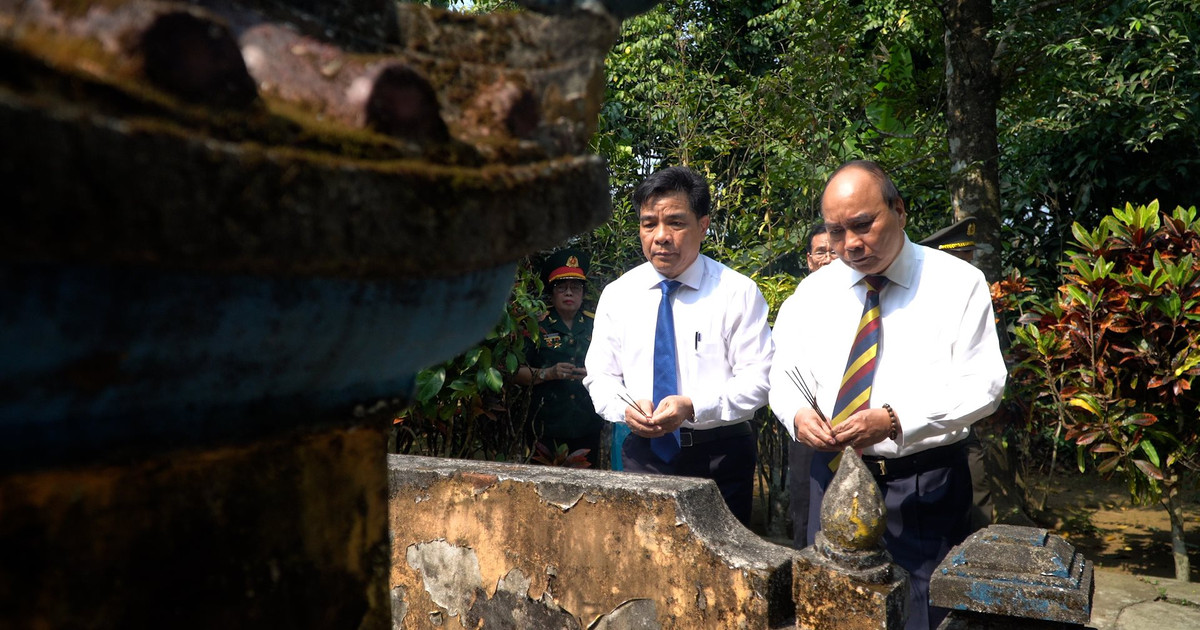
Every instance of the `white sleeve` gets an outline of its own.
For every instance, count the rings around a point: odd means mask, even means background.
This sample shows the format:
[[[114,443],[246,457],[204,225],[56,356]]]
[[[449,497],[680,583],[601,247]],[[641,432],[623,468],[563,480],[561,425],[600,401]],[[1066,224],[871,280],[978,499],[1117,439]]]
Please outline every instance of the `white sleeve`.
[[[623,423],[626,404],[619,399],[619,394],[625,391],[624,376],[620,363],[621,341],[619,334],[620,328],[613,320],[612,293],[607,287],[598,301],[593,328],[593,336],[585,360],[587,375],[582,382],[588,391],[597,413],[610,422]]]
[[[965,428],[992,413],[998,405],[1007,376],[1007,370],[998,339],[989,288],[980,273],[978,280],[972,285],[951,351],[951,368],[947,372],[944,386],[922,388],[922,395],[906,397],[902,413],[899,400],[896,405],[902,425],[904,443]]]

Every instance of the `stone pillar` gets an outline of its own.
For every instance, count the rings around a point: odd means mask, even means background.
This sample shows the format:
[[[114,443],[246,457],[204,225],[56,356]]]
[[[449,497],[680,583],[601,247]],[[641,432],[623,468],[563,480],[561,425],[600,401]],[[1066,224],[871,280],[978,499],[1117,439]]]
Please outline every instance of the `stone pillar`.
[[[1061,537],[1044,529],[1006,525],[994,525],[974,534],[952,550],[931,577],[930,598],[933,605],[953,609],[939,629],[944,630],[975,628],[1002,629],[1034,629],[1083,628],[1090,620],[1094,590],[1093,565]]]
[[[825,494],[821,510],[821,529],[814,545],[803,549],[793,568],[793,593],[796,606],[796,628],[807,630],[835,629],[842,630],[903,628],[907,616],[908,576],[906,571],[893,563],[890,555],[883,547],[882,536],[886,528],[886,510],[882,496],[873,478],[854,449],[846,449],[842,456],[840,467]]]

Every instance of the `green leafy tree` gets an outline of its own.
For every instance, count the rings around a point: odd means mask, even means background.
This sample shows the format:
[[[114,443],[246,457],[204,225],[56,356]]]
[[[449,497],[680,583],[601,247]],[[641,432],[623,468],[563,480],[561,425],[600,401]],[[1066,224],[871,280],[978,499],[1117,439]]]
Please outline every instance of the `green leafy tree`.
[[[1200,225],[1195,207],[1161,214],[1156,203],[1113,210],[1093,231],[1074,225],[1075,242],[1058,296],[1039,305],[1016,332],[1014,382],[1024,385],[1031,399],[1051,417],[1076,446],[1081,471],[1091,461],[1101,475],[1122,474],[1133,497],[1142,502],[1160,501],[1170,515],[1177,579],[1188,580],[1190,572],[1184,536],[1181,491],[1195,485],[1200,467],[1200,393],[1191,386],[1200,372]]]
[[[1035,3],[1005,0],[996,2],[997,64],[1003,87],[999,117],[1005,266],[1020,269],[1038,286],[1053,286],[1057,277],[1056,265],[1071,242],[1072,224],[1096,225],[1109,208],[1158,200],[1167,208],[1192,205],[1193,182],[1200,178],[1200,157],[1194,149],[1200,141],[1200,69],[1194,61],[1200,31],[1200,14],[1195,0],[1122,0],[1115,2],[1056,0]]]

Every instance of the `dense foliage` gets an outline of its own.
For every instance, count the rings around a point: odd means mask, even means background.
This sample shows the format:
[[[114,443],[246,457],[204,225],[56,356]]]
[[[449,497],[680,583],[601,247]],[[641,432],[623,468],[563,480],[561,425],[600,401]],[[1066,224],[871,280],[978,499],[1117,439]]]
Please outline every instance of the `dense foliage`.
[[[1113,210],[1094,230],[1074,225],[1075,244],[1058,294],[1036,301],[1017,332],[1013,353],[1017,360],[1012,381],[1045,417],[1054,418],[1066,431],[1065,438],[1076,445],[1081,472],[1090,461],[1101,474],[1122,473],[1133,496],[1144,501],[1162,501],[1171,515],[1178,576],[1185,581],[1189,573],[1179,492],[1200,475],[1200,389],[1193,389],[1193,382],[1200,373],[1200,225],[1195,207],[1160,214],[1157,202],[1149,205]]]
[[[1009,266],[1022,269],[1038,286],[1049,289],[1057,285],[1057,265],[1070,241],[1072,224],[1095,226],[1109,210],[1129,202],[1140,205],[1156,200],[1168,208],[1195,204],[1193,183],[1200,177],[1200,156],[1195,149],[1200,138],[1200,69],[1194,53],[1200,36],[1200,7],[1195,0],[1123,0],[1116,2],[996,2],[1003,28],[997,34],[1004,86],[1000,115],[1002,164]]]

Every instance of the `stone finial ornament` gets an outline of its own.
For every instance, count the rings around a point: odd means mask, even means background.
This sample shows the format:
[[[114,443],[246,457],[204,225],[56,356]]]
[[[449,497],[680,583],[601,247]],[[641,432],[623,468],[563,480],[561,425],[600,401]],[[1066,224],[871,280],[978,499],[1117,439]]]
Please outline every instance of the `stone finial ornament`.
[[[851,449],[846,449],[841,458],[841,464],[825,494],[825,499],[821,508],[821,530],[830,543],[842,549],[858,551],[865,551],[881,547],[880,541],[886,526],[886,510],[882,496],[872,476],[863,463],[860,456]]]
[[[816,535],[815,546],[817,554],[858,579],[877,584],[886,583],[892,579],[892,564],[890,555],[883,547],[882,536],[886,528],[886,510],[882,495],[874,479],[854,449],[848,447],[842,454],[838,470],[825,493],[821,509],[821,531]]]
[[[820,513],[822,530],[817,533],[814,544],[802,551],[793,568],[793,590],[798,628],[903,628],[907,615],[908,573],[893,563],[881,540],[886,526],[886,508],[879,487],[854,449],[846,449],[841,455],[839,468],[824,495]]]

